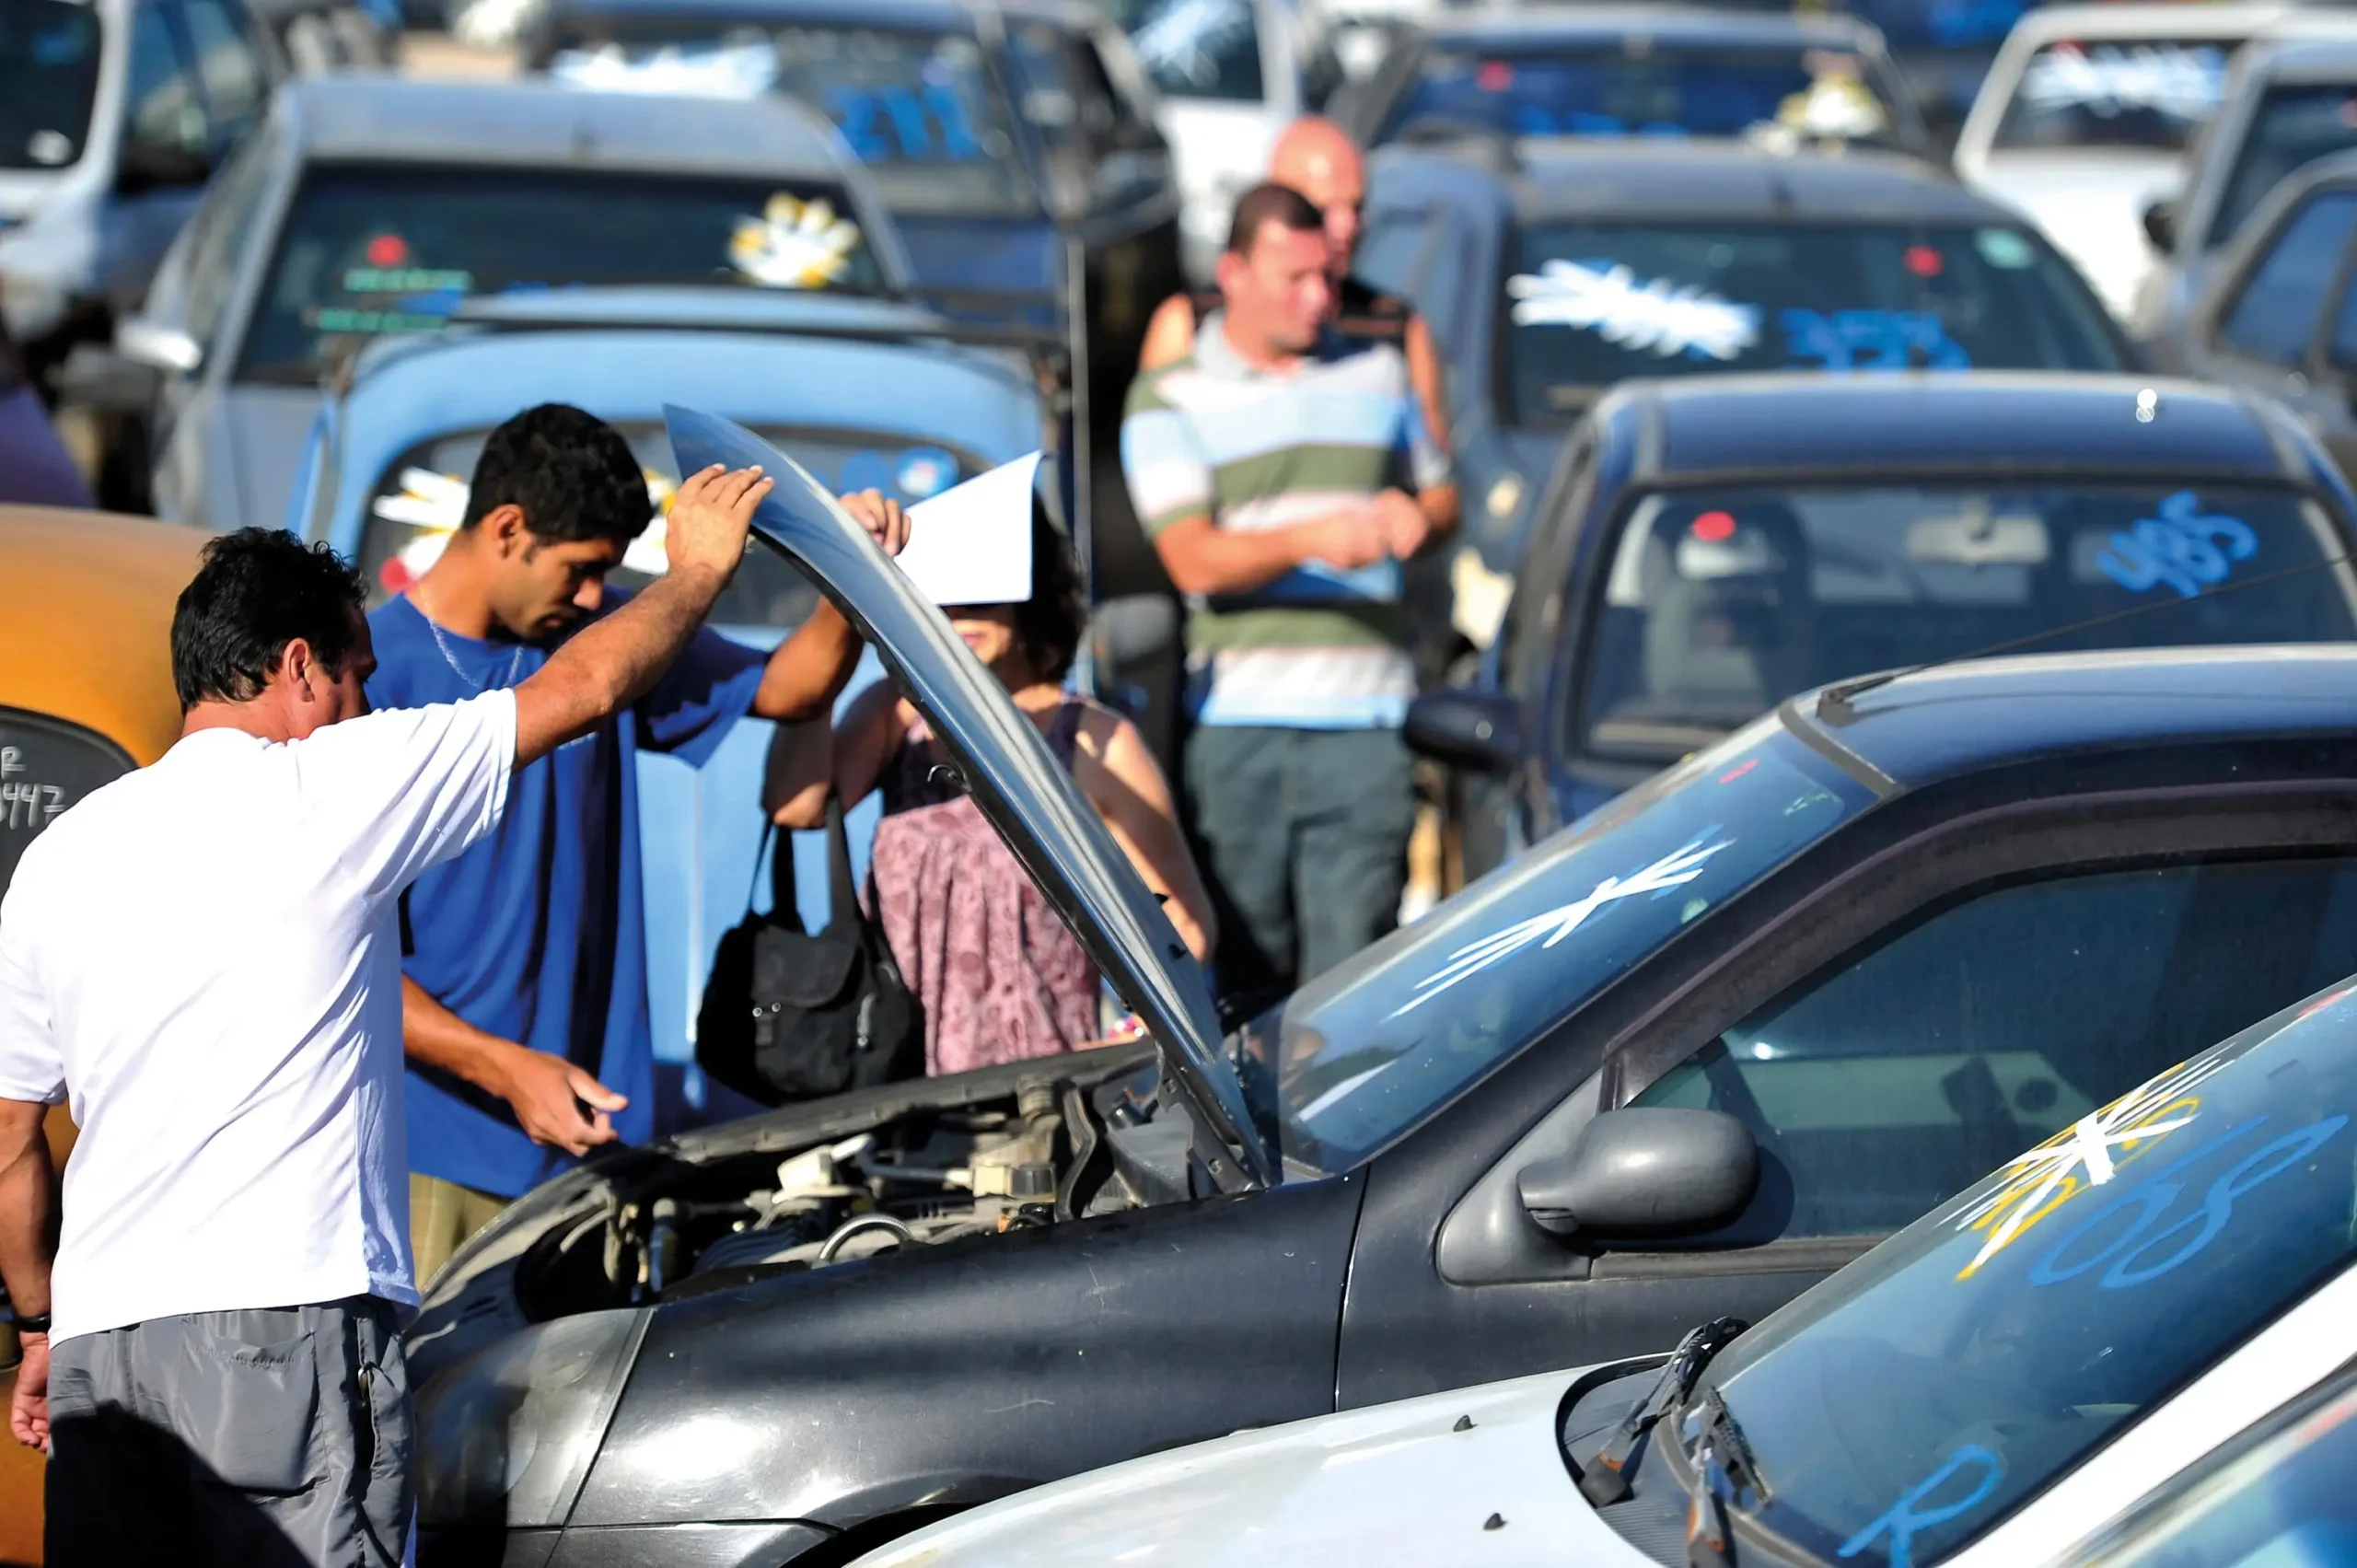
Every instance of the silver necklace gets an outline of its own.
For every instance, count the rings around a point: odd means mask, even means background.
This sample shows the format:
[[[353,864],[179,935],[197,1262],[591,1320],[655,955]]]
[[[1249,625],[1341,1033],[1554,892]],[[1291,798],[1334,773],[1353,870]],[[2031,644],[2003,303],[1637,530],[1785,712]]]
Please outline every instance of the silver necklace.
[[[460,666],[441,629],[432,618],[420,609],[419,613],[425,622],[435,644],[452,672],[480,693],[491,690],[490,682],[476,680]],[[512,654],[509,666],[500,684],[504,687],[515,686],[524,647],[519,644]]]

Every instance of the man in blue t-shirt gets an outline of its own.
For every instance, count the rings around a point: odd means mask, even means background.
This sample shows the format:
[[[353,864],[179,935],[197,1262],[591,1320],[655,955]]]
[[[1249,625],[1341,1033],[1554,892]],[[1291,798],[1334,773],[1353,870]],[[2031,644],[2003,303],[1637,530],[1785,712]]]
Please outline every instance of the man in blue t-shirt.
[[[826,714],[858,661],[857,634],[823,599],[815,613],[772,655],[701,629],[651,691],[633,707],[514,776],[504,819],[490,839],[418,878],[406,897],[403,998],[412,1245],[420,1284],[501,1207],[601,1143],[644,1141],[652,1133],[654,1064],[646,988],[635,752],[663,750],[701,767],[744,714],[793,722]],[[366,684],[372,707],[402,708],[458,701],[528,680],[569,635],[619,601],[603,582],[652,515],[644,472],[621,434],[578,408],[548,403],[521,412],[493,432],[475,468],[463,524],[417,585],[370,616],[378,668]],[[908,527],[900,507],[871,490],[843,500],[887,550],[897,553]]]

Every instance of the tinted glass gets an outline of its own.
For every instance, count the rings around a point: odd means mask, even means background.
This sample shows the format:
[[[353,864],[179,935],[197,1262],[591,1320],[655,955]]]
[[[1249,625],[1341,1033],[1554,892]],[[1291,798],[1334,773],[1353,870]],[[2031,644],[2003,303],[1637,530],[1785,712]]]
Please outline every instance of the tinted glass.
[[[2124,42],[2057,41],[2041,47],[2029,60],[1994,134],[1992,147],[2005,150],[2104,146],[2182,151],[2220,104],[2232,45],[2214,41],[2153,41]]]
[[[412,586],[438,557],[451,532],[463,519],[471,475],[488,433],[477,430],[454,433],[411,449],[387,470],[372,496],[357,555],[375,605]],[[846,433],[754,427],[757,432],[807,469],[834,493],[873,488],[911,505],[981,471],[972,460],[945,448],[895,438]],[[815,591],[798,571],[775,551],[752,551],[711,614],[716,625],[784,628],[798,624],[815,605]],[[619,425],[647,476],[651,505],[666,510],[679,481],[670,443],[660,425]],[[625,589],[640,587],[666,569],[659,519],[626,552],[623,567],[610,579]]]
[[[1565,424],[1602,389],[1623,378],[1770,369],[2123,369],[2123,360],[2097,304],[2065,261],[2024,229],[1847,225],[1560,223],[1523,230],[1503,287],[1510,328],[1504,358],[1517,424]]]
[[[1135,55],[1158,93],[1169,98],[1258,102],[1265,96],[1261,48],[1253,0],[1114,0],[1113,7],[1130,36]]]
[[[1751,1125],[1763,1153],[1762,1195],[1735,1231],[1746,1239],[1874,1235],[1898,1229],[2023,1148],[2063,1131],[2123,1089],[2179,1061],[2253,1017],[2268,1016],[2357,967],[2357,863],[2334,859],[2179,865],[2075,877],[2007,888],[1965,900],[1755,1014],[1642,1094],[1635,1103],[1717,1109]]]
[[[118,749],[85,730],[42,717],[0,709],[0,894],[5,892],[24,849],[50,822],[89,793],[128,771],[128,761]]]
[[[1349,1169],[1658,948],[1706,911],[1739,892],[1870,802],[1864,791],[1770,720],[1662,774],[1308,985],[1249,1027],[1252,1055],[1274,1067],[1274,1111],[1285,1157],[1329,1172]]]
[[[182,0],[181,14],[187,24],[216,144],[232,142],[259,109],[268,92],[262,64],[251,38],[244,31],[238,17],[219,0]]]
[[[36,168],[63,167],[79,158],[88,133],[99,68],[100,29],[95,7],[69,0],[0,0],[0,168]]]
[[[574,285],[719,285],[874,292],[882,274],[840,187],[814,183],[552,169],[388,166],[323,166],[309,173],[285,221],[242,356],[243,375],[261,379],[310,381],[333,345],[385,332],[436,329],[465,296]]]
[[[2140,606],[2175,606],[2038,644],[2041,654],[2099,648],[2347,640],[2357,633],[2350,590],[2340,573],[2317,569],[2186,604],[2208,587],[2325,563],[2345,549],[2334,527],[2314,503],[2282,492],[2221,486],[2089,485],[1998,489],[1938,486],[1699,490],[1648,496],[1625,514],[1585,666],[1584,730],[1593,751],[1635,758],[1673,757],[1805,690],[1850,676],[1922,664]]]
[[[1857,56],[1832,50],[1696,48],[1660,44],[1638,51],[1618,45],[1489,50],[1436,44],[1426,51],[1412,82],[1385,121],[1377,141],[1391,141],[1419,120],[1476,125],[1511,135],[1651,135],[1734,137],[1759,125],[1780,125],[1803,134],[1875,141],[1888,139],[1896,124],[1889,106],[1876,95]]]
[[[2172,1069],[1999,1170],[1740,1338],[1710,1368],[1773,1493],[1756,1515],[1760,1524],[1825,1560],[1929,1568],[2347,1266],[2357,1241],[2357,1045],[2346,989],[2293,1008]]]
[[[255,219],[270,184],[269,137],[261,134],[242,139],[219,171],[200,209],[187,265],[183,326],[208,353],[219,352],[213,336],[238,280],[237,260],[250,251]]]
[[[2353,228],[2357,228],[2357,192],[2328,192],[2311,198],[2279,232],[2270,250],[2248,276],[2221,328],[2222,342],[2237,351],[2285,366],[2302,365],[2316,333],[2326,296],[2336,279]]]
[[[1840,8],[1873,23],[1894,48],[1993,46],[2001,41],[2029,6],[2022,0],[1852,0]]]
[[[2211,248],[2222,247],[2282,179],[2312,160],[2357,145],[2357,85],[2283,86],[2266,92],[2248,129],[2207,240]]]
[[[203,154],[209,144],[209,129],[201,99],[179,41],[161,6],[143,5],[134,12],[124,104],[124,134],[129,144],[175,154]]]

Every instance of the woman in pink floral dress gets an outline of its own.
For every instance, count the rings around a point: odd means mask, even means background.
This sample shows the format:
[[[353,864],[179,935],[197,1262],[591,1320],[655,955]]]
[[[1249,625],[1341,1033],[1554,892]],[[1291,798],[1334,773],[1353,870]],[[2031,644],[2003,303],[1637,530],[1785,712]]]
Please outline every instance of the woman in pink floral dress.
[[[1071,1051],[1099,1040],[1099,976],[1086,952],[971,799],[941,781],[941,757],[922,717],[885,681],[864,691],[832,726],[819,723],[782,731],[772,759],[770,797],[777,823],[795,830],[820,825],[830,784],[847,806],[880,788],[884,809],[871,853],[871,898],[905,981],[924,1005],[927,1072],[939,1074]],[[1065,691],[1061,684],[1085,630],[1085,604],[1068,541],[1034,501],[1032,597],[1024,604],[953,607],[944,613],[1044,736],[1199,959],[1210,950],[1209,898],[1179,831],[1169,785],[1132,725],[1112,711]]]

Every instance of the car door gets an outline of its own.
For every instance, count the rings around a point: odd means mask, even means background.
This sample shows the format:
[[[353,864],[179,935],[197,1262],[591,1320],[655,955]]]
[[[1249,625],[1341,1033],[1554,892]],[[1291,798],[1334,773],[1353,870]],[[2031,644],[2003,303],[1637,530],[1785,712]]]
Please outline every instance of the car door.
[[[2195,326],[2207,368],[2218,377],[2281,399],[2293,407],[2327,444],[2346,470],[2357,456],[2357,421],[2351,421],[2350,367],[2357,365],[2357,345],[2333,342],[2344,332],[2338,318],[2352,315],[2348,296],[2352,239],[2357,239],[2357,184],[2327,184],[2307,192],[2277,216],[2258,241],[2243,250],[2198,312]]]
[[[1721,1314],[1757,1319],[1984,1173],[2215,1040],[2357,969],[2357,786],[2345,782],[2142,788],[2115,759],[2116,788],[2045,803],[1985,794],[1868,817],[1717,918],[1742,929],[1717,953],[1703,932],[1662,954],[1374,1164],[1346,1306],[1339,1387],[1343,1406],[1666,1347],[1692,1325]],[[1564,1153],[1596,1116],[1626,1106],[1703,1107],[1741,1120],[1759,1142],[1759,1185],[1742,1214],[1706,1236],[1673,1242],[1573,1246],[1538,1229],[1518,1197],[1519,1173]]]

